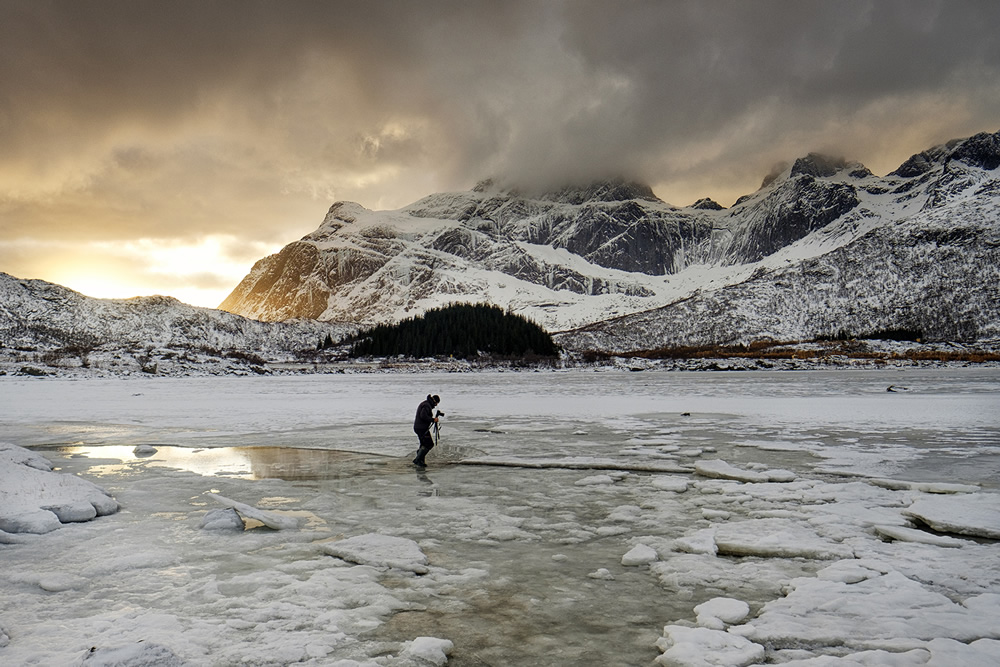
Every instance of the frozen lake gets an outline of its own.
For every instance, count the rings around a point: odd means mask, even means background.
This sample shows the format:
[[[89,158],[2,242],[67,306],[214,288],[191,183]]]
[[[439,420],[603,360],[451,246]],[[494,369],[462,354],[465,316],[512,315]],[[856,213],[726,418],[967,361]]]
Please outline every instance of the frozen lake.
[[[926,609],[924,594],[961,609],[1000,611],[1000,551],[994,540],[965,536],[958,548],[880,538],[874,525],[912,526],[900,511],[932,494],[920,482],[981,485],[979,494],[948,494],[948,498],[993,497],[1000,482],[1000,371],[993,369],[707,373],[596,371],[452,374],[324,375],[255,378],[1,379],[0,440],[42,451],[60,470],[86,476],[115,495],[123,511],[1,548],[3,664],[70,664],[91,648],[154,641],[191,665],[271,664],[434,664],[406,650],[417,636],[451,640],[450,665],[645,665],[661,656],[666,625],[696,625],[695,606],[718,597],[744,601],[751,611],[736,636],[758,641],[771,661],[888,650],[918,660],[962,642],[965,664],[979,654],[1000,661],[1000,621],[979,630],[949,609],[955,628],[934,619],[937,635],[907,614],[907,604]],[[884,622],[852,626],[848,612],[826,619],[827,634],[807,637],[779,615],[778,601],[798,604],[797,618],[821,613],[815,586],[834,579],[862,597],[864,581],[877,581],[899,593]],[[328,545],[370,532],[413,540],[426,556],[428,572],[352,562],[327,554]],[[208,492],[299,519],[298,529],[275,531],[257,526],[238,534],[199,529],[206,511],[220,506]],[[422,473],[408,464],[417,443],[411,427],[416,406],[428,392],[442,396],[442,439]],[[717,460],[749,475],[743,482],[707,476]],[[624,566],[622,557],[641,544],[656,553],[652,560]],[[776,537],[772,545],[739,532],[743,526]],[[837,575],[848,563],[874,575]],[[138,444],[157,447],[153,455],[134,455]],[[782,599],[794,579],[803,593]],[[909,483],[903,487],[869,482],[877,478]]]

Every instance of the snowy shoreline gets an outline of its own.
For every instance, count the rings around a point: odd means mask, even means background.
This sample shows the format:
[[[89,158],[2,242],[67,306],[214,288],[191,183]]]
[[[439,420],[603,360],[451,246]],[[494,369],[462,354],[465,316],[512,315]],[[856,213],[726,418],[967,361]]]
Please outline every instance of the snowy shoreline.
[[[1000,416],[988,408],[1000,398],[1000,374],[981,369],[901,370],[896,373],[704,374],[604,372],[596,388],[593,372],[533,373],[451,374],[118,380],[7,378],[11,411],[0,419],[6,438],[50,457],[59,473],[95,482],[115,496],[123,511],[2,545],[4,610],[0,612],[0,662],[105,665],[124,658],[170,665],[293,664],[351,667],[501,664],[572,664],[755,665],[995,665],[1000,654],[1000,499],[993,471],[1000,455]],[[415,387],[440,390],[448,413],[441,443],[423,474],[405,463],[412,447],[399,414],[409,415]],[[237,523],[218,518],[227,506],[243,516]],[[885,392],[886,384],[910,387],[901,393]]]
[[[0,377],[75,378],[138,377],[275,376],[287,376],[321,374],[406,374],[437,372],[466,373],[491,372],[541,372],[573,370],[694,371],[698,372],[860,370],[1000,368],[1000,361],[945,360],[921,357],[920,352],[908,357],[899,353],[867,358],[856,358],[840,355],[818,358],[720,357],[652,359],[641,357],[610,357],[596,361],[585,361],[575,356],[559,360],[538,362],[506,361],[475,361],[451,359],[390,359],[313,361],[307,360],[249,360],[241,357],[223,358],[206,355],[186,355],[179,357],[174,351],[161,351],[134,353],[119,351],[105,353],[91,352],[85,362],[74,356],[55,357],[38,354],[0,356]],[[928,346],[926,355],[946,353],[937,346]]]

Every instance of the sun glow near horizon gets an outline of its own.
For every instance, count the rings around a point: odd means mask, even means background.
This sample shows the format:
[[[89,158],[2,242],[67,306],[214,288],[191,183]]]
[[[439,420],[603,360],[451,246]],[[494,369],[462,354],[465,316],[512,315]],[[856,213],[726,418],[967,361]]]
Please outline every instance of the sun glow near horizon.
[[[35,241],[20,250],[50,255],[47,265],[33,275],[19,275],[20,278],[36,278],[61,285],[94,298],[117,299],[156,295],[170,296],[193,306],[217,308],[248,272],[256,261],[279,250],[281,245],[239,240],[232,235],[213,234],[192,241],[143,238],[125,241],[94,241],[81,244]]]

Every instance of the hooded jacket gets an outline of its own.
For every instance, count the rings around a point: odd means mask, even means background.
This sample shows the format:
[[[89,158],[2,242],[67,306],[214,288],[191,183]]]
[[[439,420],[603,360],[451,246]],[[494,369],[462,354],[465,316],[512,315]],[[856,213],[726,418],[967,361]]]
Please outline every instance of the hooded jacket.
[[[433,410],[439,401],[435,401],[433,396],[428,395],[426,399],[418,406],[414,423],[414,432],[420,434],[428,431],[434,420],[433,414]]]

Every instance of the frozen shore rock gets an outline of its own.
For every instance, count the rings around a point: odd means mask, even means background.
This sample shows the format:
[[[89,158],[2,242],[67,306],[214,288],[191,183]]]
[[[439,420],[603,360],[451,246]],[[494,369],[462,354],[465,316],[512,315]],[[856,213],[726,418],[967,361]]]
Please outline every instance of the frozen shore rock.
[[[231,508],[224,509],[215,509],[207,512],[200,523],[200,528],[204,530],[235,531],[241,531],[245,529],[245,524],[243,519],[235,509]]]
[[[262,510],[244,503],[238,502],[214,493],[208,493],[207,495],[229,508],[235,510],[242,517],[259,521],[266,526],[275,530],[293,529],[299,526],[298,519],[272,511]]]
[[[117,512],[119,508],[118,502],[103,489],[89,481],[72,475],[53,472],[51,463],[41,455],[26,449],[6,443],[0,443],[0,530],[4,533],[28,533],[43,534],[59,528],[64,523],[87,521]],[[0,542],[13,541],[5,537]]]

